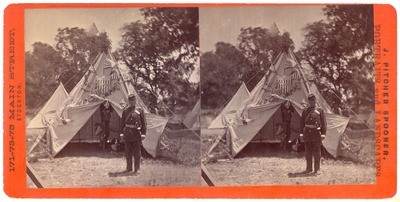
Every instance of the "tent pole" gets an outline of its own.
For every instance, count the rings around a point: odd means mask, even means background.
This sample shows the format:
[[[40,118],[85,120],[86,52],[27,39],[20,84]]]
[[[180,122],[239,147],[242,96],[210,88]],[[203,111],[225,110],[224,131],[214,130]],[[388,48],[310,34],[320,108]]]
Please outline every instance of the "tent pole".
[[[222,110],[220,109],[227,105],[232,98],[227,100],[222,104],[220,105],[216,108],[218,112],[218,115]],[[237,93],[239,89],[240,89],[242,85],[240,85],[239,88],[237,88],[235,92]],[[241,83],[244,84],[245,86],[245,83]]]
[[[43,135],[47,134],[46,133],[45,131],[45,133],[38,137],[36,139],[34,143],[31,147],[27,153],[28,154],[30,154],[37,145],[41,139]]]
[[[206,182],[208,186],[216,186],[216,181],[212,176],[206,167],[202,164],[201,165],[201,175],[202,179]]]
[[[358,114],[354,112],[346,102],[335,93],[336,92],[331,91],[334,95],[342,101],[345,105],[358,119],[362,121],[365,126],[371,130],[373,131],[376,129],[371,128],[366,122],[366,121],[361,118]],[[365,141],[366,136],[365,134],[361,144],[360,148],[357,152],[357,155],[363,146]]]
[[[186,126],[186,128],[190,129],[191,128],[187,126],[184,122],[184,121],[179,118],[166,104],[162,101],[161,102],[164,106],[165,107],[176,117],[178,118],[178,120]],[[190,130],[194,135],[200,139],[202,138],[200,137],[199,134],[196,133],[192,130]],[[157,97],[154,92],[150,91],[153,95]]]
[[[331,91],[337,98],[341,100],[344,105],[345,103],[345,105],[358,119],[362,120],[363,124],[364,124],[371,130],[375,130],[369,126],[366,122],[366,121],[361,118],[358,114],[354,112],[346,102],[335,93],[336,92]]]
[[[36,186],[38,188],[44,188],[43,185],[43,184],[39,178],[37,177],[38,175],[34,170],[30,164],[31,163],[27,162],[26,163],[27,174],[32,181]]]

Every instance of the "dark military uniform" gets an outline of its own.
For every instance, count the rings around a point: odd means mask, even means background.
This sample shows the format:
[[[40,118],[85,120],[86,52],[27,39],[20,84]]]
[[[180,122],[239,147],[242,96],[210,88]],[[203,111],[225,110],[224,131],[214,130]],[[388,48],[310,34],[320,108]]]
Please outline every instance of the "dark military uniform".
[[[312,158],[314,155],[314,172],[318,172],[320,169],[321,147],[322,143],[321,135],[326,135],[326,121],[325,117],[324,112],[321,108],[309,106],[309,107],[305,109],[302,113],[301,122],[301,128],[303,132],[304,136],[303,138],[305,143],[305,153],[307,165],[306,172],[312,172]]]
[[[112,109],[110,105],[108,108],[105,108],[102,104],[101,109],[101,120],[104,132],[104,136],[102,138],[102,145],[103,149],[105,149],[105,145],[109,137],[110,133],[109,122],[110,124]]]
[[[141,148],[142,142],[141,135],[146,135],[146,125],[145,114],[143,110],[139,108],[128,107],[123,111],[122,116],[120,128],[123,133],[124,137],[125,145],[125,152],[127,164],[126,171],[132,171],[132,154],[134,157],[134,172],[138,171],[140,167],[141,152]]]
[[[295,110],[293,106],[290,104],[289,108],[286,107],[284,103],[281,106],[282,123],[282,127],[285,134],[284,141],[285,144],[287,144],[290,139],[291,133],[291,122],[292,114],[293,114]]]

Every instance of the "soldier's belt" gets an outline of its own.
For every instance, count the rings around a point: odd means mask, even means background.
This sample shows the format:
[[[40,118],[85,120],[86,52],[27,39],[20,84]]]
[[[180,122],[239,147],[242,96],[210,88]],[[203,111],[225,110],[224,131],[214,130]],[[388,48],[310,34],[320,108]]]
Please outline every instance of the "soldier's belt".
[[[138,129],[138,130],[142,127],[138,127],[134,125],[130,125],[126,124],[125,127],[133,129]]]
[[[316,128],[314,129],[318,128],[314,125],[312,125],[306,124],[305,127],[310,128]]]

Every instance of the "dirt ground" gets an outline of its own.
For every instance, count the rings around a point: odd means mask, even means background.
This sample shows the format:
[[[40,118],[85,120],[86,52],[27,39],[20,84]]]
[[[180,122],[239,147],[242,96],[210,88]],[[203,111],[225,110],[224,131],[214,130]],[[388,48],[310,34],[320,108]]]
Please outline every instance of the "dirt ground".
[[[298,185],[327,184],[371,184],[375,183],[375,168],[371,166],[360,164],[356,164],[352,162],[343,160],[327,159],[322,160],[320,175],[305,175],[297,177],[289,177],[288,173],[296,173],[304,171],[306,164],[304,154],[290,153],[271,153],[268,155],[254,157],[250,156],[244,156],[233,159],[223,159],[216,162],[207,164],[206,167],[217,182],[217,186],[260,185]]]
[[[324,155],[321,165],[321,170],[319,175],[300,175],[294,177],[288,173],[298,173],[304,171],[306,167],[304,152],[297,153],[297,152],[282,151],[279,144],[251,143],[244,148],[235,158],[228,158],[225,152],[212,153],[210,154],[218,157],[207,161],[202,160],[209,172],[215,180],[217,186],[246,186],[259,185],[263,186],[274,185],[306,185],[361,184],[375,184],[376,178],[374,148],[374,133],[363,131],[350,131],[349,137],[349,141],[353,148],[355,148],[361,161],[357,162],[348,159],[338,158],[334,158],[328,155]],[[212,137],[202,137],[202,155],[204,159],[205,148],[209,145]]]
[[[199,166],[193,165],[187,165],[178,163],[165,159],[159,158],[155,159],[144,155],[141,167],[141,171],[139,175],[127,175],[114,177],[110,177],[108,173],[122,171],[126,168],[124,152],[115,152],[110,150],[102,151],[98,144],[90,143],[69,143],[54,159],[44,158],[29,162],[30,163],[45,187],[59,188],[78,187],[117,187],[148,186],[200,186],[200,170]],[[28,180],[28,187],[34,187],[33,183]]]
[[[154,158],[144,155],[141,168],[141,173],[137,175],[126,175],[114,177],[110,177],[108,173],[121,171],[125,169],[125,163],[124,152],[114,152],[110,150],[102,151],[98,144],[80,143],[69,143],[54,159],[46,158],[33,159],[30,163],[45,187],[59,188],[78,187],[94,187],[177,186],[205,186],[200,177],[201,173],[199,159],[199,151],[204,158],[205,152],[212,142],[212,137],[201,136],[202,146],[199,145],[198,140],[192,139],[176,139],[185,146],[177,148],[170,147],[170,158]],[[356,149],[362,162],[355,163],[346,159],[337,159],[326,157],[322,160],[320,175],[316,176],[312,175],[296,177],[289,177],[288,174],[304,171],[305,167],[304,153],[284,152],[278,147],[265,144],[250,144],[233,159],[226,158],[220,158],[207,162],[203,162],[208,170],[216,181],[216,186],[234,186],[259,185],[263,186],[274,185],[351,184],[374,184],[376,180],[375,176],[374,133],[363,131],[349,130],[349,138],[351,146]],[[27,146],[31,145],[34,139],[27,136]],[[28,179],[27,186],[31,188],[36,186]],[[176,146],[173,142],[165,142]],[[189,156],[196,156],[194,160]]]

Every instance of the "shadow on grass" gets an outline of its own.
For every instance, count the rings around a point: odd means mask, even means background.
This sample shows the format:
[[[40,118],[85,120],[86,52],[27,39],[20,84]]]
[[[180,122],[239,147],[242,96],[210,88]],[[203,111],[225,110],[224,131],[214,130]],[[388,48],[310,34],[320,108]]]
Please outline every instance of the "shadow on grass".
[[[275,157],[287,159],[304,158],[304,152],[298,152],[286,150],[283,149],[279,143],[249,143],[235,158],[259,157]]]
[[[314,177],[318,175],[318,174],[311,172],[298,172],[296,173],[288,173],[288,177],[291,178],[306,177]]]
[[[99,146],[99,143],[89,143],[69,142],[59,154],[57,154],[56,158],[85,157],[92,157],[109,159],[118,158],[125,158],[124,147],[122,143],[121,149],[117,152],[108,147],[104,150]],[[186,154],[180,154],[183,152],[190,153],[186,147],[182,147],[184,151],[180,152],[178,156],[174,154],[167,155],[167,152],[162,152],[157,158],[153,158],[142,146],[141,155],[143,159],[161,160],[170,161],[174,163],[180,164],[191,165],[200,165],[199,160],[192,160],[191,159],[189,163],[188,157],[184,156]],[[198,157],[199,155],[194,157]]]
[[[124,157],[124,151],[122,147],[122,150],[116,152],[112,150],[108,146],[104,151],[99,145],[99,143],[86,143],[70,142],[61,150],[59,154],[56,155],[56,158],[73,157],[87,157],[108,158],[115,158]],[[142,151],[142,156],[146,156]]]

